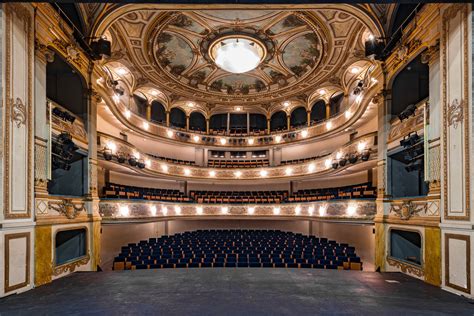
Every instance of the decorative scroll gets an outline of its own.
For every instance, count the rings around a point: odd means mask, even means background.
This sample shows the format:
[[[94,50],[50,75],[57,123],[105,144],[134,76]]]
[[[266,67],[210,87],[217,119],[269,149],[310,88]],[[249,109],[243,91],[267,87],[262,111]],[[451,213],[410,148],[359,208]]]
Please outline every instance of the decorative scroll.
[[[84,203],[81,203],[77,204],[72,202],[72,199],[65,199],[60,202],[49,202],[48,204],[49,208],[50,208],[65,216],[69,219],[73,219],[77,217],[80,212],[85,210]]]
[[[67,272],[71,273],[74,272],[77,267],[87,264],[90,260],[90,254],[86,254],[88,255],[76,261],[66,264],[58,266],[53,269],[53,275],[56,276]]]
[[[11,117],[12,121],[16,124],[17,128],[20,128],[21,125],[26,125],[27,113],[26,107],[23,102],[20,98],[17,98],[15,103],[13,99],[12,98],[11,104],[12,102],[12,110]]]
[[[448,119],[448,126],[453,126],[455,130],[456,128],[457,130],[458,124],[462,123],[464,115],[463,114],[463,110],[464,104],[463,106],[463,101],[462,99],[459,103],[458,99],[454,99],[448,107],[447,111],[448,116],[447,121]]]
[[[403,273],[406,273],[414,275],[420,278],[424,276],[424,272],[422,268],[421,267],[417,267],[413,265],[396,260],[390,257],[387,257],[387,263],[391,266],[399,268]]]

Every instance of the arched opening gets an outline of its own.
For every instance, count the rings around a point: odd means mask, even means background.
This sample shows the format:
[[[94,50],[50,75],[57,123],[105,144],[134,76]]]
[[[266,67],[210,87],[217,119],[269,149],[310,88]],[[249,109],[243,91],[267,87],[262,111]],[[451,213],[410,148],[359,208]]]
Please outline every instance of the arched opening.
[[[147,109],[148,103],[147,99],[142,96],[135,94],[133,96],[133,101],[136,107],[136,111],[135,112],[142,117],[145,118],[147,117]]]
[[[307,113],[305,108],[303,107],[298,107],[292,111],[290,118],[290,126],[294,128],[302,127],[307,125]]]
[[[190,115],[190,119],[189,126],[190,130],[201,131],[206,131],[206,119],[202,113],[198,112],[192,112]]]
[[[278,111],[271,116],[270,123],[270,130],[272,131],[285,130],[288,128],[287,123],[287,116],[285,112],[283,111]]]
[[[165,123],[166,121],[166,111],[164,105],[159,102],[155,100],[151,102],[151,121],[159,123]]]
[[[227,129],[227,114],[224,113],[220,114],[216,114],[210,117],[210,129],[214,131],[222,131]]]
[[[247,131],[247,115],[245,114],[237,114],[231,113],[230,116],[230,132],[233,134],[239,134],[246,133]]]
[[[172,108],[170,112],[170,124],[172,127],[185,128],[186,126],[186,116],[184,111],[178,108]]]
[[[315,123],[320,122],[326,119],[326,105],[324,101],[325,100],[320,100],[316,102],[312,106],[311,110],[310,119],[312,124]]]
[[[251,113],[250,116],[250,124],[249,122],[251,132],[258,132],[266,130],[267,127],[266,122],[266,116],[262,114],[256,113]]]
[[[404,68],[396,77],[393,82],[392,89],[392,95],[391,112],[392,116],[397,116],[411,104],[416,104],[429,96],[429,66],[421,62],[421,54]]]
[[[53,120],[59,120],[65,125],[70,125],[73,130],[82,120],[83,126],[87,126],[87,86],[86,82],[82,76],[58,54],[56,54],[53,62],[47,64],[46,71],[46,97],[55,103],[51,103],[51,111],[53,116]],[[83,196],[86,192],[86,188],[88,169],[87,149],[79,148],[75,143],[68,129],[57,132],[53,131],[51,138],[51,154],[50,158],[51,166],[51,179],[48,183],[48,192],[52,195]]]
[[[334,116],[341,112],[341,108],[342,102],[344,98],[344,93],[342,92],[336,92],[336,93],[332,95],[329,102],[330,110],[330,115],[333,116]]]

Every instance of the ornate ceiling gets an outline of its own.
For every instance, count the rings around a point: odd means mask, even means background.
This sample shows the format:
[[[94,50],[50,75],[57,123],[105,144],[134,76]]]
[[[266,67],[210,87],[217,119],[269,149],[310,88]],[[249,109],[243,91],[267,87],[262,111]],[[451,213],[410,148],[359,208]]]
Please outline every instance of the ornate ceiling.
[[[304,103],[316,90],[326,86],[334,86],[341,91],[347,90],[341,80],[349,66],[363,58],[363,33],[372,32],[357,16],[348,10],[325,8],[301,11],[243,10],[220,10],[174,11],[150,9],[133,10],[121,15],[108,25],[104,32],[112,41],[113,56],[104,62],[113,69],[122,64],[131,74],[130,90],[136,91],[146,87],[156,88],[165,95],[170,103],[189,100],[206,104],[211,108],[220,105],[244,104],[249,105],[256,104],[267,109],[274,103],[289,100],[300,100]],[[258,40],[266,46],[266,57],[256,69],[244,74],[232,74],[217,67],[209,56],[209,46],[216,39],[229,34],[245,35]]]

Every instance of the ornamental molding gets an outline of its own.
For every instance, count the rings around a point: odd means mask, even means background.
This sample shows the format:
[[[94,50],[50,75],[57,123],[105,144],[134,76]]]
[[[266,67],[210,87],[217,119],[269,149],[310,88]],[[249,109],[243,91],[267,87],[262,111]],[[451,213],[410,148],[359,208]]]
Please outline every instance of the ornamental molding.
[[[386,260],[389,265],[398,268],[404,273],[414,275],[419,278],[422,278],[424,275],[424,270],[420,267],[414,266],[414,265],[402,262],[391,257],[387,257]]]
[[[65,216],[69,219],[74,219],[83,211],[85,211],[85,203],[75,203],[70,199],[65,199],[58,202],[56,201],[52,201],[48,202],[48,207],[53,210]]]
[[[452,101],[448,106],[447,112],[448,116],[447,118],[448,122],[448,126],[453,126],[455,130],[456,128],[457,130],[458,125],[462,123],[464,118],[464,101],[462,100],[460,101],[456,98],[452,100]]]
[[[440,204],[439,200],[402,200],[400,201],[395,201],[391,202],[390,207],[389,215],[398,217],[402,220],[407,221],[415,217],[436,217],[440,216]]]
[[[16,98],[16,103],[12,98],[11,102],[12,106],[11,118],[12,122],[14,122],[17,128],[20,128],[21,126],[26,124],[27,116],[27,110],[26,106],[21,99],[22,98]]]
[[[54,276],[58,276],[62,274],[67,272],[71,273],[75,271],[77,267],[87,264],[90,260],[90,254],[87,254],[86,256],[76,261],[66,264],[58,266],[53,269],[53,274]]]

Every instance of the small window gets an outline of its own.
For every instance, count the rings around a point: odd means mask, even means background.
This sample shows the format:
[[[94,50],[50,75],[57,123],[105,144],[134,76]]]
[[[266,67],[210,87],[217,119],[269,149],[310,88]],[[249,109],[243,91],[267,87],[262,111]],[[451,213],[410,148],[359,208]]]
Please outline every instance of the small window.
[[[87,247],[86,243],[87,237],[86,228],[80,228],[82,229],[66,230],[57,232],[55,240],[55,264],[60,265],[80,258],[86,256]]]
[[[392,229],[390,232],[390,256],[392,257],[412,264],[421,265],[422,252],[421,247],[421,236],[418,232]]]

